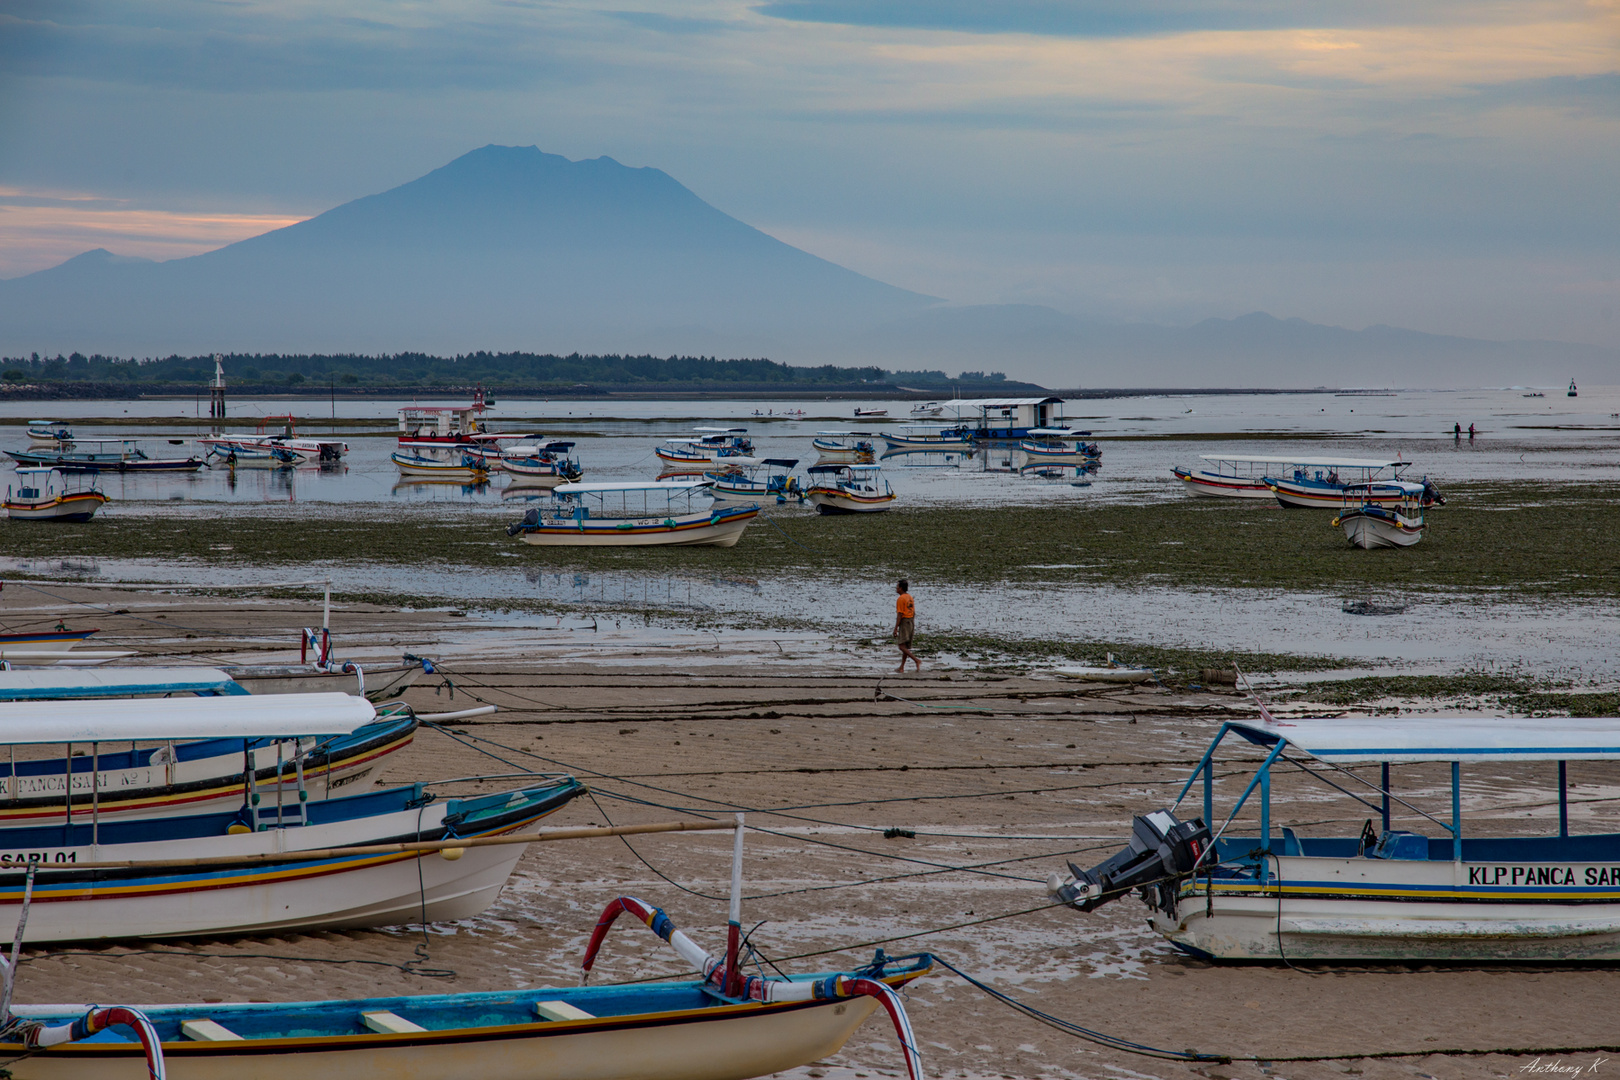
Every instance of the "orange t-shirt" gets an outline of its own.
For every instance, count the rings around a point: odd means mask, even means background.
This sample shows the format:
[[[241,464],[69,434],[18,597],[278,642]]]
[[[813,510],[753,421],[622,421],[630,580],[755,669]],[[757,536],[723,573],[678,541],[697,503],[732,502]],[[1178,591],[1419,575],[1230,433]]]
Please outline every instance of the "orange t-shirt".
[[[897,614],[900,618],[913,619],[915,608],[913,597],[908,593],[898,594],[896,605]]]

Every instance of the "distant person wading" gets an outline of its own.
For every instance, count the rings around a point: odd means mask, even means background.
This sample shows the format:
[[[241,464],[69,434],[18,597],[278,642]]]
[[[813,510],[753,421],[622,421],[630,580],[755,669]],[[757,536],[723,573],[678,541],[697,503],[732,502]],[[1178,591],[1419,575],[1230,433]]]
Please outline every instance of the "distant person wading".
[[[897,584],[896,619],[893,634],[897,642],[901,655],[901,662],[895,673],[904,673],[907,658],[914,662],[919,673],[921,667],[920,660],[914,655],[909,647],[914,638],[915,605],[913,597],[909,593],[909,582],[902,578]]]

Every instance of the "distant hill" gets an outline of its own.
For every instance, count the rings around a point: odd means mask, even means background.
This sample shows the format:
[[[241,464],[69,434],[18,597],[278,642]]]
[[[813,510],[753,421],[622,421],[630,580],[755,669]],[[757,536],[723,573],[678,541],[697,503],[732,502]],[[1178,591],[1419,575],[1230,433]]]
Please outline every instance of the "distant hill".
[[[849,354],[885,356],[892,363],[989,364],[1051,387],[1345,387],[1390,386],[1427,387],[1533,384],[1556,386],[1570,379],[1604,385],[1620,385],[1620,351],[1595,346],[1545,341],[1490,341],[1430,334],[1384,326],[1353,330],[1256,312],[1233,319],[1209,319],[1188,327],[1107,323],[1083,320],[1046,307],[1025,305],[938,306],[865,331]]]
[[[312,219],[197,256],[158,263],[91,251],[51,269],[0,283],[0,353],[83,352],[158,354],[247,350],[269,352],[457,352],[486,349],[623,352],[699,351],[762,356],[786,337],[827,338],[922,310],[934,299],[887,285],[801,251],[724,214],[657,169],[626,167],[606,157],[576,162],[529,147],[485,146],[401,187],[341,205]]]
[[[1620,351],[1554,342],[1490,342],[1383,327],[1352,330],[1257,313],[1184,327],[1101,323],[1030,305],[956,306],[872,279],[785,244],[711,206],[657,168],[628,168],[606,157],[577,162],[530,147],[485,146],[405,185],[339,206],[312,219],[197,256],[160,263],[91,250],[48,270],[0,283],[0,356],[70,353],[157,356],[227,353],[379,356],[490,353],[764,357],[790,365],[882,367],[903,387],[938,369],[997,370],[1050,387],[1279,387],[1401,385],[1620,383]],[[605,369],[570,369],[568,379],[618,381]]]

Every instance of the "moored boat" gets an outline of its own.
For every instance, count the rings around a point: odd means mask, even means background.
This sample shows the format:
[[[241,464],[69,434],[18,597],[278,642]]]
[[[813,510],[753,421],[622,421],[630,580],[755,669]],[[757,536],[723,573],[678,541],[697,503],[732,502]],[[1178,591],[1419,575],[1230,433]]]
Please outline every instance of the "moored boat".
[[[20,467],[15,470],[17,480],[8,486],[3,505],[8,517],[15,520],[51,521],[69,523],[87,523],[99,508],[108,501],[108,497],[91,483],[88,487],[70,485],[62,471],[51,467]]]
[[[1030,430],[1029,437],[1019,441],[1019,448],[1023,453],[1027,464],[1085,465],[1100,460],[1101,452],[1096,443],[1087,443],[1083,441],[1092,434],[1088,431],[1079,431],[1067,428],[1038,428]]]
[[[665,481],[561,485],[552,490],[552,505],[532,507],[521,520],[509,526],[507,532],[529,544],[547,546],[734,546],[749,522],[761,511],[757,504],[733,506],[714,505],[698,510],[693,500],[711,501],[707,482]]]
[[[817,451],[820,461],[827,463],[858,464],[872,464],[876,458],[873,432],[827,430],[817,432],[812,441],[813,448]]]
[[[455,448],[445,449],[430,449],[396,450],[390,454],[390,458],[404,475],[459,481],[487,482],[488,471],[482,461]]]
[[[763,503],[770,500],[783,505],[791,498],[804,502],[805,491],[798,478],[790,472],[798,463],[797,459],[766,458],[751,466],[736,465],[724,458],[716,464],[722,468],[703,474],[716,501]],[[766,470],[764,478],[758,475],[762,468]]]
[[[753,442],[746,437],[747,428],[696,427],[697,436],[672,438],[653,451],[665,466],[700,466],[713,463],[722,458],[749,458],[753,452]]]
[[[1331,525],[1342,528],[1351,545],[1364,549],[1413,546],[1421,540],[1426,529],[1424,501],[1429,485],[1402,481],[1385,481],[1346,487],[1343,493],[1343,507]]]
[[[1620,833],[1576,834],[1570,828],[1566,762],[1620,761],[1620,719],[1548,717],[1531,724],[1520,718],[1456,716],[1278,720],[1262,707],[1260,719],[1224,723],[1171,807],[1135,817],[1130,847],[1088,871],[1070,864],[1071,877],[1048,882],[1058,898],[1083,911],[1140,890],[1154,929],[1186,953],[1221,960],[1357,961],[1580,962],[1620,960]],[[1531,783],[1556,763],[1557,833],[1468,835],[1462,816],[1465,767],[1491,786],[1511,772]],[[1273,830],[1272,772],[1279,763],[1301,769],[1373,810],[1359,835],[1305,836],[1290,827]],[[1216,751],[1230,734],[1266,754],[1235,799],[1217,820],[1214,793]],[[1202,817],[1181,821],[1175,813],[1197,784],[1202,787]],[[1258,791],[1258,828],[1233,822]],[[1309,817],[1320,820],[1326,811],[1312,789]]]
[[[810,467],[811,485],[806,492],[806,498],[822,514],[867,513],[887,510],[897,497],[878,465],[819,465]]]
[[[1293,463],[1285,469],[1268,473],[1265,479],[1266,486],[1283,508],[1336,508],[1341,505],[1345,493],[1352,488],[1360,489],[1365,502],[1398,502],[1404,498],[1397,487],[1387,487],[1379,482],[1401,481],[1400,473],[1412,464],[1398,458],[1392,461],[1381,459],[1328,459]],[[1423,505],[1444,505],[1445,499],[1426,477],[1420,485]]]
[[[32,444],[54,446],[67,446],[75,440],[72,429],[66,422],[49,420],[35,420],[28,423],[27,434]]]
[[[5,451],[8,456],[21,465],[52,467],[64,472],[98,472],[198,471],[205,465],[203,458],[196,456],[152,458],[140,448],[138,439],[114,437],[76,439],[73,444],[77,449]]]
[[[582,476],[580,464],[568,454],[575,444],[568,441],[553,440],[543,443],[524,442],[504,447],[499,456],[499,466],[513,476],[522,477],[529,486],[554,486],[561,483],[578,481]]]
[[[944,427],[936,425],[906,425],[896,430],[886,430],[880,434],[889,452],[908,450],[971,451],[973,442],[970,431],[966,426]]]

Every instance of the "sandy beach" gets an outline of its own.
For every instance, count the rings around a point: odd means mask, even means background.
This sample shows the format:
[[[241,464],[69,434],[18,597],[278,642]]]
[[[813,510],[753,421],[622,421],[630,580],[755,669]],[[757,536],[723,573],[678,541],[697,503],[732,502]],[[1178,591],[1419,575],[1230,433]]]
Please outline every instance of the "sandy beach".
[[[745,920],[760,955],[795,971],[833,970],[869,960],[877,942],[891,955],[926,950],[1049,1014],[1144,1045],[1233,1056],[1231,1065],[1163,1061],[1084,1043],[1019,1016],[944,970],[914,986],[907,999],[931,1075],[953,1077],[1513,1076],[1537,1060],[1590,1067],[1604,1052],[1543,1052],[1613,1043],[1605,1002],[1620,975],[1608,968],[1235,966],[1186,959],[1146,928],[1142,905],[1129,898],[1087,915],[1051,905],[1043,881],[1067,859],[1089,866],[1121,847],[1132,814],[1167,805],[1219,720],[1253,708],[1238,694],[1113,687],[952,667],[893,677],[891,649],[854,650],[816,636],[620,634],[575,625],[546,630],[438,611],[403,613],[380,605],[338,604],[332,624],[348,658],[439,655],[442,675],[422,679],[405,697],[423,713],[497,704],[497,713],[422,732],[390,768],[387,783],[432,782],[439,793],[498,790],[516,779],[438,783],[451,778],[537,771],[572,772],[593,790],[552,819],[553,825],[619,824],[748,813]],[[136,943],[26,953],[17,993],[26,1002],[280,1000],[575,984],[583,944],[600,908],[622,893],[659,905],[703,943],[723,942],[730,837],[727,833],[535,844],[493,909],[466,923],[252,940]],[[13,629],[67,615],[153,661],[207,663],[285,659],[300,627],[320,620],[319,604],[34,586],[11,581],[0,594],[0,617]],[[682,975],[680,962],[652,934],[621,922],[596,966],[595,983]],[[900,1066],[891,1031],[870,1021],[838,1055],[792,1075],[836,1078],[895,1075]],[[1503,830],[1545,831],[1548,808],[1518,776],[1485,782],[1464,812],[1492,817]],[[1356,813],[1286,779],[1278,785],[1279,817],[1292,824],[1360,827]],[[1574,767],[1571,809],[1581,829],[1616,817],[1612,791]],[[1419,799],[1441,791],[1417,767],[1403,781]]]

